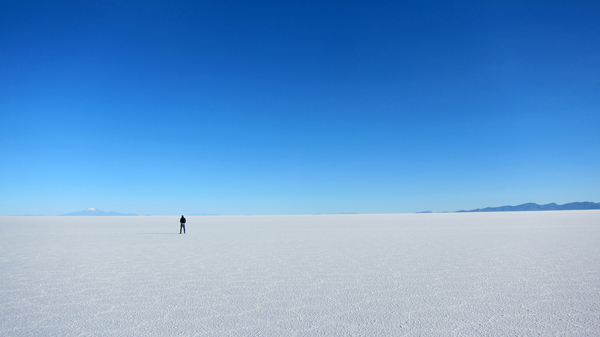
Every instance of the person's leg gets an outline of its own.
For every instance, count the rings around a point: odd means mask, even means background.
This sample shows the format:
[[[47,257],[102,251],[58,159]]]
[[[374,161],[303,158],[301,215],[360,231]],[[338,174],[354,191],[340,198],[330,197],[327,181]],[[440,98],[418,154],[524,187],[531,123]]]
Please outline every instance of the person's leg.
[[[183,232],[185,235],[185,223],[183,226]]]
[[[180,235],[182,232],[183,224],[180,224]]]

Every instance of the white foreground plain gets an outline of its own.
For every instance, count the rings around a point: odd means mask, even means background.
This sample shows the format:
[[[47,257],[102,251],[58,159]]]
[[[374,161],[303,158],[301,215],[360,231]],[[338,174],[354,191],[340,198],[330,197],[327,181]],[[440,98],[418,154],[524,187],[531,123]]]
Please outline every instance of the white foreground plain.
[[[600,331],[600,211],[355,215],[247,216],[188,216],[187,234],[179,235],[179,217],[0,217],[0,336],[147,336],[557,336],[597,336]]]

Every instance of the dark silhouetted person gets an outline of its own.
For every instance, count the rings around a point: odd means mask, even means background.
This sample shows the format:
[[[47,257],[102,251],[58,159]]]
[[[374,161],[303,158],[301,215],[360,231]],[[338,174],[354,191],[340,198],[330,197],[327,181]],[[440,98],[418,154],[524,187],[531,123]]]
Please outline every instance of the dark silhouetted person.
[[[182,232],[183,229],[183,234],[185,234],[185,226],[186,220],[183,215],[182,215],[180,219],[180,235]]]

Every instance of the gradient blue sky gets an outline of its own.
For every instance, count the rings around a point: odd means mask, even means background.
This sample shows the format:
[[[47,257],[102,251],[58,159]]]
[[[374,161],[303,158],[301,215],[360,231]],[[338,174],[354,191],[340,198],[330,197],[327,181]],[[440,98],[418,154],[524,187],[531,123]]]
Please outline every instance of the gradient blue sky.
[[[388,213],[425,211],[447,211],[532,202],[600,201],[600,1],[72,1],[2,1],[0,9],[0,215],[42,214],[55,215],[93,207],[120,212],[157,215],[202,213],[229,214]]]

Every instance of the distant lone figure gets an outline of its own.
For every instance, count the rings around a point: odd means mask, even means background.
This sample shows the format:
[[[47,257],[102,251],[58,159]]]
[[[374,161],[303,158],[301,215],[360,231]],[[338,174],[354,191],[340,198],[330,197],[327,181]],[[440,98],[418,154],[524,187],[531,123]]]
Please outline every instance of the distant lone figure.
[[[186,220],[183,215],[182,215],[180,219],[180,235],[182,232],[183,229],[183,234],[185,234],[185,226]]]

